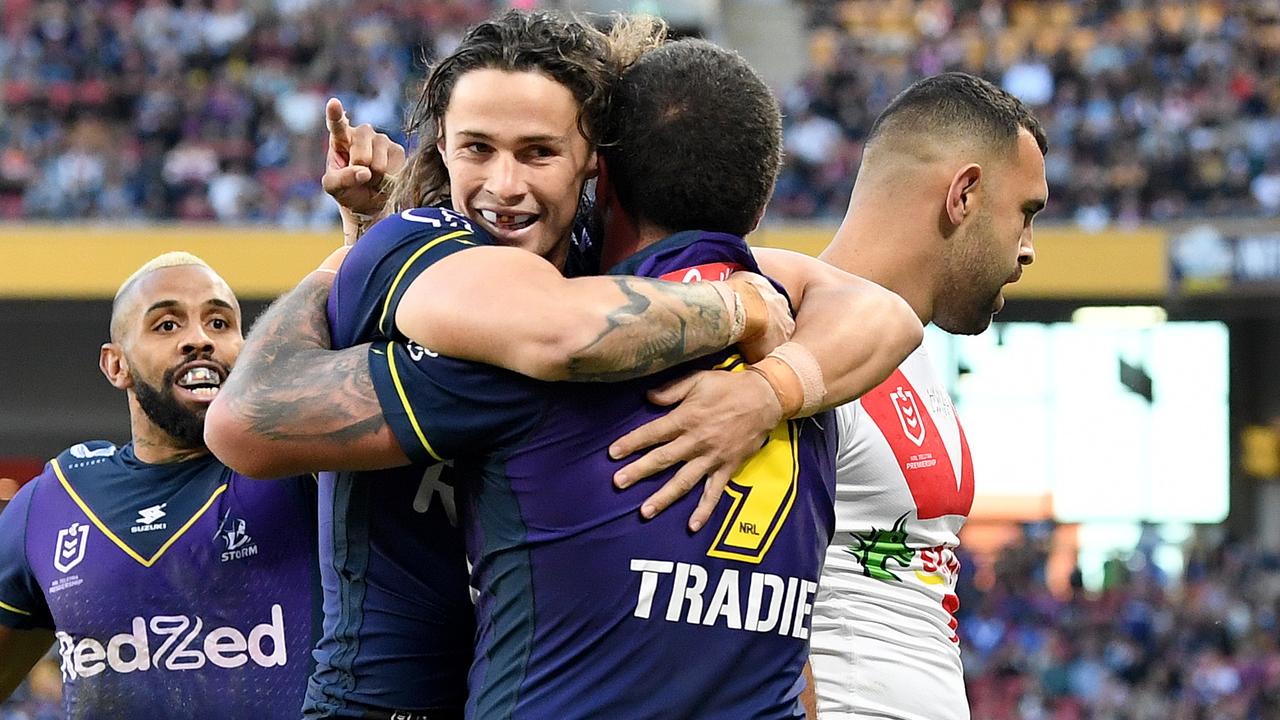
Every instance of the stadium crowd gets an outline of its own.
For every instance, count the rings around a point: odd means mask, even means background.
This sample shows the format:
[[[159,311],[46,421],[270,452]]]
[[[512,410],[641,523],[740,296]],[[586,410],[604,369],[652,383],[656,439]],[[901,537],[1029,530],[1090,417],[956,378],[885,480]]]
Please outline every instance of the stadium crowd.
[[[405,102],[421,75],[422,59],[452,47],[461,29],[505,3],[456,0],[333,2],[299,0],[8,0],[0,6],[0,218],[263,221],[293,226],[333,223],[333,210],[318,186],[316,168],[323,101],[336,94],[356,118],[397,135]],[[770,218],[837,218],[843,213],[868,125],[896,93],[921,76],[958,68],[993,79],[1031,104],[1050,134],[1048,218],[1073,218],[1085,228],[1202,216],[1280,214],[1280,4],[1235,0],[1162,3],[1151,0],[1055,0],[1047,3],[1000,0],[809,0],[812,67],[799,83],[784,91],[788,160]]]
[[[1101,592],[1084,591],[1075,577],[1069,597],[1054,596],[1045,585],[1046,540],[1028,539],[997,554],[992,586],[984,591],[969,583],[963,598],[960,625],[969,696],[974,720],[1261,720],[1280,717],[1280,649],[1276,615],[1280,608],[1280,556],[1233,542],[1202,542],[1189,546],[1181,579],[1166,578],[1141,547],[1130,556],[1109,560]]]
[[[0,219],[216,220],[226,222],[266,221],[291,226],[336,223],[336,211],[319,186],[319,165],[324,143],[323,105],[330,95],[342,99],[354,117],[396,134],[407,98],[423,75],[423,59],[452,48],[463,28],[489,15],[499,3],[469,0],[325,2],[310,0],[6,0],[0,4]]]
[[[962,70],[992,79],[1029,104],[1049,134],[1050,152],[1045,163],[1052,196],[1044,217],[1074,220],[1087,229],[1202,216],[1280,214],[1280,3],[1245,0],[1158,2],[1151,0],[1056,0],[1037,2],[994,0],[809,0],[812,67],[800,82],[783,94],[790,160],[771,209],[790,218],[838,217],[843,213],[860,154],[860,143],[873,120],[895,94],[917,78],[947,70]]]

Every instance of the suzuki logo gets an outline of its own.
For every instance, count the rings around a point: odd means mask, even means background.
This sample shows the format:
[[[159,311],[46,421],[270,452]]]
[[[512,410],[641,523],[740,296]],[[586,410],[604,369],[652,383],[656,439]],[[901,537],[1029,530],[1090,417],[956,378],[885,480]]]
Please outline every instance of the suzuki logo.
[[[163,503],[143,509],[138,512],[138,518],[135,522],[140,525],[150,525],[167,514],[163,509],[168,503]]]
[[[60,530],[57,536],[53,566],[62,573],[68,572],[80,563],[84,557],[89,528],[88,524],[74,523],[69,527]]]
[[[890,396],[899,419],[904,433],[917,447],[922,446],[925,438],[925,427],[913,392],[899,386]]]

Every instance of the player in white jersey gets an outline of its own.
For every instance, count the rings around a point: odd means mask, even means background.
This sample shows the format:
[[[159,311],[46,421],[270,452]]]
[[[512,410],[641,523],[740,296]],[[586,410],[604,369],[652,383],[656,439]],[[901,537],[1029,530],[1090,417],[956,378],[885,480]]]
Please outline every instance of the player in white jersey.
[[[811,654],[820,718],[828,719],[963,720],[969,718],[955,617],[958,535],[973,502],[974,478],[967,443],[948,394],[921,347],[882,385],[838,410],[836,530],[815,602]],[[1044,130],[1020,101],[986,81],[960,73],[948,73],[917,82],[892,101],[871,129],[846,218],[822,258],[835,266],[876,282],[905,298],[922,321],[956,334],[980,334],[1003,305],[1002,286],[1015,281],[1033,260],[1032,219],[1047,201]],[[703,380],[667,418],[637,431],[617,444],[618,455],[664,440],[668,444],[623,473],[637,477],[689,454],[688,427],[707,427],[721,433],[757,438],[764,429],[752,425],[745,389],[730,391]],[[733,398],[733,408],[714,394]]]
[[[811,653],[821,717],[914,720],[964,720],[969,717],[955,617],[958,537],[974,498],[973,465],[963,431],[946,390],[922,346],[881,386],[838,410],[837,525],[815,606]],[[1023,266],[1033,262],[1032,220],[1048,199],[1044,170],[1045,135],[1021,101],[987,82],[958,72],[917,81],[890,104],[871,129],[846,219],[822,258],[837,266],[876,281],[907,299],[922,320],[956,334],[980,334],[1004,305],[1003,285],[1019,280]]]

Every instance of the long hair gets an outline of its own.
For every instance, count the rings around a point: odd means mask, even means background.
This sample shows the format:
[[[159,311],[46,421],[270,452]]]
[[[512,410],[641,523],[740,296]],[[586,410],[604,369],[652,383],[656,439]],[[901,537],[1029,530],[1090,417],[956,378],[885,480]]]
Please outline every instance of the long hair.
[[[605,33],[584,22],[547,13],[511,10],[498,18],[471,27],[455,51],[435,64],[424,82],[405,131],[418,140],[398,178],[394,178],[389,201],[395,210],[436,204],[450,195],[447,169],[436,145],[456,82],[467,72],[482,69],[541,73],[570,90],[579,105],[578,128],[593,147],[599,143],[616,79],[640,54],[664,41],[666,25],[650,17],[616,18],[610,33]]]

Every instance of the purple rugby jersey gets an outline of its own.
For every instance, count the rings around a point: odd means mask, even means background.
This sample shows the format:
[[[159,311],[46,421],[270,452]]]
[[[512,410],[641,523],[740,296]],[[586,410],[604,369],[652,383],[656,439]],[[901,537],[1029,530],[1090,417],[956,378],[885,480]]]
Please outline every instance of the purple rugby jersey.
[[[64,709],[70,718],[297,718],[311,665],[313,615],[317,613],[314,478],[262,481],[244,478],[210,456],[179,463],[152,466],[137,459],[130,444],[121,448],[93,440],[60,453],[0,514],[0,623],[16,629],[55,628],[64,685]]]
[[[428,458],[404,467],[368,472],[321,473],[319,484],[319,548],[324,614],[323,630],[315,652],[316,667],[307,687],[305,718],[447,718],[461,716],[466,692],[466,671],[471,661],[475,626],[461,530],[457,525],[451,489],[440,481],[441,464]],[[441,258],[484,242],[462,216],[443,209],[425,208],[395,215],[375,224],[345,258],[330,294],[327,312],[333,347],[341,348],[388,337],[388,311],[421,270]]]
[[[383,341],[370,348],[370,369],[386,416],[406,452],[415,460],[453,459],[445,474],[456,484],[477,596],[478,641],[469,679],[468,718],[803,718],[799,702],[814,593],[833,525],[834,449],[831,414],[780,424],[759,453],[736,476],[708,525],[697,534],[684,527],[698,497],[693,492],[651,522],[640,519],[639,504],[673,473],[669,471],[622,492],[612,487],[611,476],[625,463],[609,460],[606,449],[615,438],[665,412],[647,402],[645,391],[696,369],[738,369],[741,359],[724,351],[642,380],[606,384],[540,383],[493,367],[447,358],[411,342]],[[758,268],[741,237],[688,231],[666,238],[613,269],[612,273],[685,280],[716,279],[735,268]],[[394,297],[386,316],[394,318]]]

